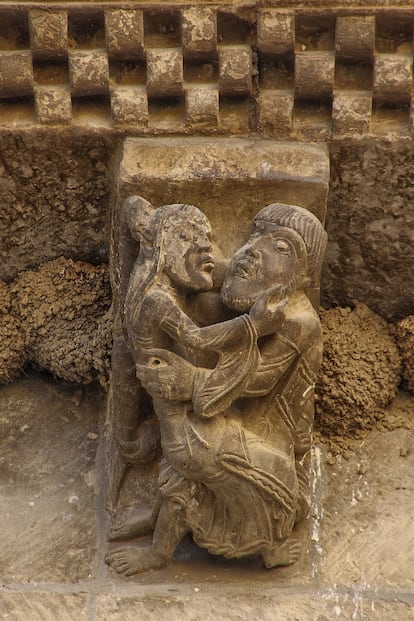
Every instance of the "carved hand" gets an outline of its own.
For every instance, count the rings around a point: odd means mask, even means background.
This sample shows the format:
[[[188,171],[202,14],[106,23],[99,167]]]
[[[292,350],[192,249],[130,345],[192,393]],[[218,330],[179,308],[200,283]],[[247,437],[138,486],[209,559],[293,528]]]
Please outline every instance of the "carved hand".
[[[148,350],[152,353],[147,358],[144,364],[136,364],[137,375],[145,389],[154,397],[160,397],[164,399],[176,401],[188,401],[192,400],[194,379],[197,371],[196,367],[181,357],[166,350]]]
[[[252,321],[257,331],[259,336],[262,336],[273,333],[281,327],[285,319],[284,308],[287,304],[287,298],[280,300],[281,286],[277,286],[267,290],[260,295],[252,307],[249,314]]]

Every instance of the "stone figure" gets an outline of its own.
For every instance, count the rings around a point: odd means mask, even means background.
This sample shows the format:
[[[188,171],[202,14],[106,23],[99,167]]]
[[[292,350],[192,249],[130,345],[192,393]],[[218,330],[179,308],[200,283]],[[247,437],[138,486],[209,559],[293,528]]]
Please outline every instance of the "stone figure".
[[[107,561],[117,572],[129,575],[168,564],[179,541],[190,531],[196,543],[211,553],[233,558],[260,554],[266,567],[291,564],[300,556],[300,545],[292,535],[295,524],[304,519],[309,508],[307,466],[313,418],[314,382],[322,356],[322,337],[318,316],[309,298],[317,291],[327,235],[318,219],[303,208],[282,204],[268,205],[255,216],[249,241],[234,255],[228,267],[221,290],[222,303],[235,314],[232,318],[199,327],[189,316],[196,296],[214,295],[211,225],[201,211],[190,205],[169,205],[153,210],[141,198],[132,203],[130,228],[140,236],[140,253],[132,273],[125,302],[125,324],[128,343],[135,359],[137,376],[151,397],[159,423],[163,458],[160,466],[159,497],[151,517],[134,526],[134,536],[154,531],[152,545],[147,548],[132,544],[116,547],[107,554]]]

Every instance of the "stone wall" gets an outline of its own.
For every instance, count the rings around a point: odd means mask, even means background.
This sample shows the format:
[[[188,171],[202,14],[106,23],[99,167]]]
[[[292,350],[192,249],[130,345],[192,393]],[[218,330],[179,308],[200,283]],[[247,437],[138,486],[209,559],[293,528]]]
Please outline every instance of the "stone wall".
[[[172,568],[123,582],[107,571],[103,561],[106,543],[105,490],[105,396],[95,382],[86,387],[42,374],[39,367],[67,380],[84,383],[98,378],[106,386],[110,314],[106,265],[113,260],[115,209],[118,190],[116,175],[125,137],[149,138],[155,145],[170,140],[240,140],[267,147],[276,141],[326,144],[331,162],[327,223],[329,244],[322,285],[322,303],[326,308],[364,303],[390,323],[414,314],[412,170],[412,86],[414,9],[401,0],[342,1],[230,2],[102,2],[4,3],[0,6],[0,276],[0,318],[12,335],[0,344],[0,362],[7,346],[16,354],[15,372],[29,375],[0,389],[0,471],[2,583],[0,587],[0,614],[14,621],[28,618],[97,621],[103,619],[248,618],[325,621],[329,619],[386,620],[414,619],[414,542],[412,493],[414,400],[407,391],[386,407],[399,379],[380,383],[381,401],[371,394],[380,373],[399,374],[394,348],[380,349],[390,336],[382,319],[375,319],[359,305],[325,320],[326,329],[346,322],[340,368],[326,364],[323,377],[342,416],[336,425],[334,404],[320,417],[313,458],[313,508],[308,522],[309,546],[296,566],[267,572],[253,562],[237,563],[214,559],[184,543]],[[209,207],[222,224],[233,218],[237,207],[230,200],[219,215],[211,195]],[[370,330],[350,348],[351,336],[366,325]],[[151,497],[151,477],[141,472],[144,493]],[[95,297],[87,303],[82,296],[90,281]],[[24,339],[13,334],[24,313]],[[62,288],[62,296],[50,295],[50,282]],[[260,182],[256,199],[270,200]],[[408,321],[395,334],[406,341]],[[412,367],[410,352],[403,348],[407,369]],[[74,367],[79,354],[84,364],[79,374]],[[155,198],[171,191],[156,186]],[[59,297],[69,302],[57,313]],[[329,352],[337,346],[337,336],[329,342]],[[224,192],[215,189],[218,205]],[[71,269],[80,277],[71,284]],[[376,350],[370,341],[380,339]]]

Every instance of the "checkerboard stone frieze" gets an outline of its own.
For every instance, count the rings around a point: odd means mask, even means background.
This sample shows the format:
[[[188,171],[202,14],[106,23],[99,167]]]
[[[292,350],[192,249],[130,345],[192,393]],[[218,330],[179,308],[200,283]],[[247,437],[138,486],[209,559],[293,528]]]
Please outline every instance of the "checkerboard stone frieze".
[[[404,41],[399,32],[395,45],[389,43],[397,29],[398,15],[393,10],[354,15],[350,9],[322,20],[316,12],[272,7],[258,7],[243,35],[237,41],[223,30],[225,8],[203,5],[181,7],[165,5],[154,10],[145,5],[107,6],[91,3],[86,7],[61,5],[12,8],[4,4],[0,8],[0,20],[9,25],[1,31],[11,35],[2,39],[0,53],[0,124],[2,102],[19,106],[19,99],[32,104],[39,124],[65,124],[77,121],[73,111],[87,106],[91,99],[103,106],[113,127],[138,132],[163,131],[168,125],[154,126],[153,109],[161,110],[172,99],[178,111],[178,129],[186,134],[195,131],[229,131],[222,115],[233,100],[239,114],[247,114],[244,126],[261,133],[285,138],[296,134],[299,117],[319,105],[324,109],[330,133],[369,132],[377,110],[388,110],[391,119],[395,109],[409,119],[412,105],[413,39],[414,8],[408,19]],[[175,39],[161,29],[154,40],[152,29],[159,11],[159,16],[174,15]],[[96,36],[90,36],[88,19],[96,30]],[[309,112],[309,128],[313,121]]]

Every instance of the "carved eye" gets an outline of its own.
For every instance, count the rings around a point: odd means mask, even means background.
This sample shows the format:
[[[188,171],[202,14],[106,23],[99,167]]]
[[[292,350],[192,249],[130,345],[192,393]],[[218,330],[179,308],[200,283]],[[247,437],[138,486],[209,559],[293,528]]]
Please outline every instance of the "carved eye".
[[[279,252],[286,255],[290,254],[290,245],[286,240],[282,238],[279,238],[274,241],[274,248]]]

